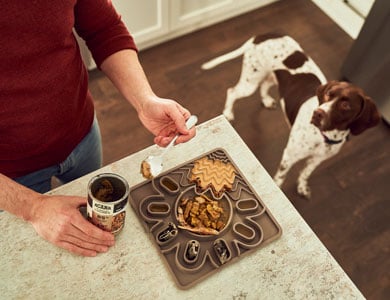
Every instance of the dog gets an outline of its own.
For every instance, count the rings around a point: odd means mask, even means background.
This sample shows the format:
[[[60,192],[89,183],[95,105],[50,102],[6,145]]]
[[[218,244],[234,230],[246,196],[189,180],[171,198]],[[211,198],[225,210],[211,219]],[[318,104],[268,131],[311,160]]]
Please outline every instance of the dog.
[[[277,102],[270,94],[270,88],[277,84],[280,98],[280,105],[291,128],[289,138],[280,163],[274,178],[277,185],[281,187],[291,167],[299,161],[306,159],[306,163],[299,175],[297,181],[297,190],[298,194],[309,199],[312,195],[308,182],[310,176],[319,164],[337,154],[350,135],[359,135],[367,129],[378,124],[381,117],[373,100],[365,94],[362,89],[350,83],[343,81],[327,81],[320,69],[295,40],[287,35],[270,34],[252,37],[237,49],[204,63],[202,69],[207,70],[236,57],[243,56],[242,68],[239,80],[235,86],[228,89],[223,113],[228,120],[234,120],[233,106],[236,100],[251,95],[259,88],[263,105],[268,108],[276,108]]]

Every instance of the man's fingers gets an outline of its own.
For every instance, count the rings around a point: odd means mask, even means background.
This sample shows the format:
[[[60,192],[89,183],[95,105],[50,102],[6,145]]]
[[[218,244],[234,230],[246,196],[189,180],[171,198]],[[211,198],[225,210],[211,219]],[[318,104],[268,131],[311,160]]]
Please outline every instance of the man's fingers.
[[[109,243],[114,241],[114,235],[111,233],[103,230],[94,225],[88,221],[80,214],[73,214],[71,224],[80,232],[71,232],[70,234],[81,237],[81,239],[95,243],[104,242],[109,242],[108,246],[113,244]],[[73,203],[74,207],[78,208],[86,204],[86,199],[81,197],[75,197]]]
[[[186,121],[190,116],[190,112],[186,109],[177,104],[177,110],[173,110],[171,111],[172,115],[170,115],[171,118],[174,122],[177,129],[181,135],[188,135],[188,131],[189,131],[186,126]]]
[[[113,234],[109,232],[103,230],[92,224],[86,220],[80,214],[76,216],[72,219],[72,224],[75,229],[68,233],[83,240],[94,243],[99,244],[99,243],[111,246],[114,244],[115,239]]]
[[[70,225],[66,231],[67,232],[63,232],[62,237],[59,237],[55,244],[60,247],[65,249],[73,253],[84,256],[95,256],[99,253],[107,252],[110,246],[114,245],[115,241],[112,234],[107,232],[102,233],[107,233],[110,239],[106,240],[99,239],[94,236],[90,236],[81,230],[73,224],[68,224]],[[86,223],[86,225],[90,225],[93,227],[95,226],[91,224],[83,219]],[[96,228],[98,232],[100,233],[100,229]],[[93,232],[95,228],[94,228],[92,228]]]
[[[61,241],[56,244],[57,246],[75,254],[83,256],[92,257],[93,257],[97,255],[97,252],[93,250],[87,249],[85,249],[70,243],[65,241]]]
[[[166,147],[172,140],[179,131],[179,135],[175,143],[176,144],[178,144],[186,142],[192,139],[196,134],[196,129],[194,125],[191,129],[186,129],[186,127],[185,123],[183,123],[182,131],[180,128],[178,124],[179,123],[175,123],[176,128],[165,128],[165,131],[160,132],[160,134],[154,138],[154,143],[162,147]],[[189,118],[185,119],[186,120]]]
[[[196,131],[195,126],[190,129],[188,134],[186,135],[181,135],[177,138],[176,142],[177,144],[182,143],[184,143],[188,141],[193,138],[196,134]]]
[[[73,197],[67,201],[72,201],[73,206],[76,208],[78,208],[82,206],[86,206],[87,204],[87,198],[85,197]]]
[[[74,239],[76,240],[71,242],[80,246],[85,247],[88,245],[93,246],[95,245],[107,247],[113,246],[115,244],[115,240],[114,239],[108,240],[103,240],[93,237],[95,236],[90,236],[85,233],[78,228],[74,226],[72,226],[64,236],[64,239]],[[76,242],[79,241],[81,242]]]
[[[60,242],[68,243],[74,245],[75,247],[90,251],[99,253],[106,252],[109,250],[109,246],[100,244],[97,244],[83,240],[82,240],[77,237],[73,237],[75,236],[68,235]]]

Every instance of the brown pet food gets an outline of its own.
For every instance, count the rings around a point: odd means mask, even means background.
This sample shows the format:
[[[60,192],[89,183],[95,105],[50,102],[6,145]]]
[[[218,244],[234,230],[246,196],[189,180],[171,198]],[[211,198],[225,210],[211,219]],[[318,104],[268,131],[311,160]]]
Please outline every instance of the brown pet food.
[[[153,176],[151,172],[151,168],[150,164],[146,161],[144,161],[146,160],[142,161],[141,166],[141,173],[144,178],[149,179],[153,179]]]
[[[182,199],[180,204],[178,207],[177,217],[180,225],[179,228],[185,229],[195,233],[210,235],[217,235],[225,227],[227,220],[227,214],[221,205],[220,201],[210,199],[204,195],[197,196],[193,199],[186,198]]]
[[[99,187],[98,187],[94,196],[99,200],[105,202],[109,202],[113,201],[114,190],[113,186],[109,180],[107,179],[103,179],[100,183]]]

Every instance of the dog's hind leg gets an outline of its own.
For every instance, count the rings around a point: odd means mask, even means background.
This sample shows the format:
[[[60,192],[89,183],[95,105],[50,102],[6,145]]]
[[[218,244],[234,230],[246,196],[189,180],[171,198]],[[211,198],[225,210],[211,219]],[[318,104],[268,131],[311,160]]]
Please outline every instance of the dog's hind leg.
[[[269,92],[271,87],[277,84],[277,81],[275,76],[273,72],[272,72],[261,82],[260,87],[260,97],[261,95],[263,105],[267,108],[275,108],[277,103],[275,99],[271,96]]]
[[[234,120],[234,116],[233,107],[236,100],[252,95],[255,91],[257,89],[258,85],[254,83],[244,82],[240,81],[236,86],[232,87],[227,90],[227,95],[225,105],[223,112],[224,116],[230,121]]]
[[[261,71],[254,71],[252,65],[248,63],[248,60],[244,57],[242,69],[239,81],[235,86],[228,89],[227,91],[227,95],[224,108],[223,113],[227,119],[231,121],[234,120],[234,116],[233,107],[236,100],[242,98],[247,97],[251,95],[255,92],[258,87],[260,83],[266,75],[266,73]]]

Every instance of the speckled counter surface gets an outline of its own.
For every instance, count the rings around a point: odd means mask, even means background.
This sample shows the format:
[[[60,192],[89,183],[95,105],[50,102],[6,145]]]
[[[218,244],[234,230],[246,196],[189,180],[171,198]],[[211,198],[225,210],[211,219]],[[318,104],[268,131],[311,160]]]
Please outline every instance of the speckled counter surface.
[[[268,245],[224,267],[219,271],[187,290],[183,290],[178,288],[157,249],[147,234],[132,208],[128,206],[125,229],[117,237],[116,245],[107,253],[101,254],[94,258],[87,258],[76,256],[52,245],[39,237],[30,225],[5,212],[0,213],[0,245],[1,249],[0,268],[0,299],[7,299],[335,299],[364,299],[360,292],[305,222],[225,118],[220,116],[197,126],[197,135],[192,141],[176,146],[166,154],[164,169],[168,170],[188,160],[199,156],[215,148],[225,149],[284,230],[282,236]],[[145,179],[139,174],[140,162],[150,154],[157,154],[157,146],[152,146],[50,192],[71,195],[86,195],[87,182],[93,175],[104,172],[114,172],[126,178],[131,186],[141,183]]]

